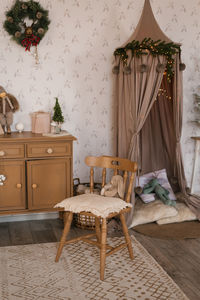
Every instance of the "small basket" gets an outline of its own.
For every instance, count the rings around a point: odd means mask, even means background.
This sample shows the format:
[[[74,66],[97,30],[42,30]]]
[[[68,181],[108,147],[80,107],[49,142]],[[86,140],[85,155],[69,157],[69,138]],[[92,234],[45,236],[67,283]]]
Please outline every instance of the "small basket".
[[[76,213],[78,214],[74,214],[74,218],[73,220],[76,227],[84,229],[93,230],[95,229],[95,217],[89,216],[85,216],[87,215]]]
[[[94,230],[95,228],[95,217],[89,216],[85,216],[87,215],[76,213],[78,214],[74,214],[74,216],[73,221],[75,226],[83,229]],[[87,190],[90,186],[90,184],[88,183],[84,183],[80,184],[80,180],[79,178],[75,178],[73,181],[74,183],[74,187],[73,192],[74,190],[74,196],[84,194],[85,192],[84,186]],[[100,193],[101,188],[101,184],[97,183],[94,183],[94,190],[97,194],[98,191]],[[81,188],[78,187],[82,186],[81,187]]]

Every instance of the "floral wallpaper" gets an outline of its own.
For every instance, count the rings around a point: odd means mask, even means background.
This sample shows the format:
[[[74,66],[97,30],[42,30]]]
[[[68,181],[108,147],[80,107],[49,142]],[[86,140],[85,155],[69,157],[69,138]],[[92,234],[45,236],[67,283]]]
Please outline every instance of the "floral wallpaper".
[[[30,113],[39,110],[52,111],[55,101],[55,97],[59,98],[65,119],[64,128],[78,138],[74,145],[74,177],[80,177],[82,181],[88,181],[88,174],[84,165],[84,157],[89,154],[98,155],[105,154],[109,155],[113,153],[113,133],[114,129],[113,114],[113,96],[114,76],[112,72],[113,60],[113,51],[127,40],[135,29],[140,17],[144,2],[140,0],[39,0],[44,8],[49,10],[49,15],[51,22],[48,31],[38,47],[39,65],[35,65],[34,51],[28,52],[14,42],[3,28],[3,23],[5,19],[5,11],[9,9],[14,2],[13,0],[0,0],[0,64],[1,68],[0,83],[9,92],[16,96],[20,103],[20,111],[15,114],[13,127],[19,121],[23,122],[27,131],[31,129]],[[200,6],[200,0],[151,0],[152,9],[161,28],[171,39],[182,44],[182,53],[183,61],[187,67],[184,73],[184,108],[182,145],[185,170],[189,186],[190,184],[194,154],[194,142],[190,137],[200,135],[200,128],[193,120],[197,118],[200,113],[195,108],[193,93],[200,91],[200,20],[199,16]],[[194,187],[198,189],[198,177],[200,180],[200,169]]]

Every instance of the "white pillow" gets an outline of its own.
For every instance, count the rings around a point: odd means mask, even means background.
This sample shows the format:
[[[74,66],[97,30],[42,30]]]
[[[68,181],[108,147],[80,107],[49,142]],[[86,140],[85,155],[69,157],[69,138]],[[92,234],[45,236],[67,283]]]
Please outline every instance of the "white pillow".
[[[149,173],[143,175],[139,177],[139,186],[143,187],[142,188],[151,180],[155,178],[157,178],[160,185],[169,191],[169,192],[168,196],[170,200],[176,200],[176,197],[171,187],[167,177],[166,169],[161,169],[163,170],[156,171]],[[139,195],[141,199],[142,199],[144,203],[148,203],[154,201],[156,198],[155,193],[152,193],[148,194],[143,194]]]
[[[130,228],[139,225],[154,222],[158,220],[163,218],[175,216],[177,214],[177,210],[174,207],[163,204],[163,202],[159,200],[156,200],[150,203],[146,204],[142,203],[142,201],[138,200],[136,200],[136,204],[134,210],[132,224],[131,222]]]
[[[159,225],[173,223],[177,223],[185,221],[189,221],[196,220],[197,218],[195,214],[185,205],[187,204],[181,203],[177,203],[176,206],[176,208],[178,212],[176,216],[170,217],[166,217],[157,221],[158,226]]]

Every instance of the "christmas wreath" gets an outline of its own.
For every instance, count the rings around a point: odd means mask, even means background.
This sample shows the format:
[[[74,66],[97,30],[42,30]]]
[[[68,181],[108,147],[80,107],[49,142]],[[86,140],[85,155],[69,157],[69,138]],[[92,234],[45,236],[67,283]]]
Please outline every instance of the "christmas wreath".
[[[30,51],[30,46],[37,46],[45,34],[48,29],[50,22],[48,18],[48,11],[42,8],[39,3],[31,0],[26,2],[17,0],[13,6],[10,10],[5,13],[7,18],[5,22],[4,21],[4,26],[5,30],[9,33],[16,42],[24,47],[26,51]],[[29,26],[27,26],[25,19],[28,19],[32,21],[32,24]]]

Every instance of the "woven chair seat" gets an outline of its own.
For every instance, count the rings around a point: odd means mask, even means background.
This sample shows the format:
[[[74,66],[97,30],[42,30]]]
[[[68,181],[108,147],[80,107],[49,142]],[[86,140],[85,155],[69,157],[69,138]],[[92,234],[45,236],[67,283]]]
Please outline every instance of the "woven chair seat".
[[[68,198],[57,204],[56,205],[55,207],[60,207],[64,208],[65,211],[69,211],[74,213],[89,212],[94,214],[99,217],[105,218],[109,216],[110,213],[118,213],[123,209],[127,208],[128,207],[132,207],[132,204],[128,203],[123,200],[119,198],[111,197],[106,197],[94,194],[84,194],[76,196],[69,198]]]

